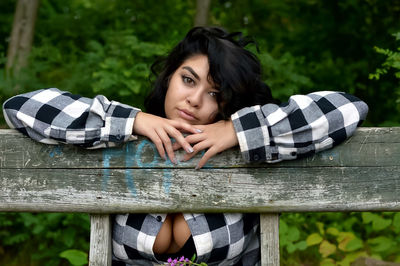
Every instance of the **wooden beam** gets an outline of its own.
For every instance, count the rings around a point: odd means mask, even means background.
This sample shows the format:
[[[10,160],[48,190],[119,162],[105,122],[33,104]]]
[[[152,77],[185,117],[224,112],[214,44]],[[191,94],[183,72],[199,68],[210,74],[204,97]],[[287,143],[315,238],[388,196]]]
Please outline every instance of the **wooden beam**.
[[[19,168],[28,169],[51,169],[96,168],[100,169],[109,168],[115,169],[132,168],[171,168],[176,169],[180,168],[191,169],[195,167],[201,155],[197,156],[188,162],[181,162],[177,165],[173,165],[169,160],[165,161],[159,157],[155,148],[150,141],[142,137],[137,141],[130,142],[119,148],[88,150],[70,145],[42,145],[13,130],[0,130],[0,169],[15,169]],[[206,168],[255,168],[259,167],[266,168],[338,167],[375,167],[400,166],[400,127],[392,128],[359,128],[355,134],[344,143],[334,148],[303,159],[282,162],[277,164],[245,164],[238,148],[221,153],[207,163]],[[183,154],[178,152],[178,157],[182,158]]]
[[[99,150],[85,150],[70,146],[54,146],[39,144],[12,130],[0,130],[0,211],[83,212],[98,213],[145,212],[257,212],[266,213],[273,212],[332,211],[400,211],[400,128],[361,128],[346,143],[335,148],[304,159],[273,164],[244,164],[238,149],[225,152],[216,157],[202,170],[193,170],[200,156],[190,161],[174,165],[170,162],[161,160],[152,144],[144,138],[119,148]]]

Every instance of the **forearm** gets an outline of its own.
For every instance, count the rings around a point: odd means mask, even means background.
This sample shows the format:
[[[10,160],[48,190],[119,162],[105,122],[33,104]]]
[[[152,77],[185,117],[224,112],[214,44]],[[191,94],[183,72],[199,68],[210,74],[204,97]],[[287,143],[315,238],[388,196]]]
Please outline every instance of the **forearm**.
[[[3,110],[6,121],[11,128],[16,128],[21,132],[38,141],[49,144],[65,143],[78,145],[93,148],[109,146],[114,146],[120,143],[127,141],[132,138],[132,128],[136,115],[140,110],[117,102],[109,101],[105,96],[97,96],[93,99],[83,97],[54,89],[46,89],[15,96],[7,100],[3,106]]]
[[[306,156],[337,145],[353,134],[357,127],[366,117],[369,108],[363,101],[349,94],[336,92],[317,92],[306,95],[297,95],[290,97],[289,102],[279,106],[274,104],[267,104],[263,106],[256,106],[245,108],[232,115],[232,119],[243,156],[246,161],[258,161],[277,162]]]

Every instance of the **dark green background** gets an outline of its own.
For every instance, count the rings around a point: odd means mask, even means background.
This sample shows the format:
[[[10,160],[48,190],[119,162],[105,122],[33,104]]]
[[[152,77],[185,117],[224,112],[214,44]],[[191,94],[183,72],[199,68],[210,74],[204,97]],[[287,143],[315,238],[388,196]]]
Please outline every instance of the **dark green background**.
[[[365,126],[400,126],[400,84],[392,69],[378,80],[370,80],[368,76],[384,63],[387,57],[374,51],[374,46],[395,51],[400,43],[391,35],[400,32],[400,0],[362,0],[281,0],[219,1],[213,0],[210,9],[209,24],[223,27],[231,31],[240,31],[255,38],[260,50],[258,55],[263,65],[264,80],[271,86],[274,96],[285,102],[290,95],[321,90],[345,91],[354,94],[368,103],[370,110]],[[145,96],[151,87],[149,67],[156,57],[164,54],[181,39],[193,25],[196,8],[196,1],[174,0],[163,1],[135,0],[72,0],[66,1],[42,0],[39,8],[29,66],[17,75],[5,75],[6,53],[16,4],[16,0],[1,0],[0,5],[0,103],[15,94],[41,88],[54,87],[91,97],[97,94],[103,94],[114,100],[141,107]],[[281,229],[281,251],[283,264],[315,265],[322,261],[327,265],[332,261],[350,261],[361,253],[384,260],[400,261],[400,237],[400,216],[392,213],[363,214],[359,213],[322,213],[318,214],[286,214],[282,216]],[[88,218],[84,215],[49,214],[0,214],[0,265],[11,265],[68,265],[67,260],[60,258],[58,254],[64,250],[76,249],[88,252]],[[319,244],[307,245],[306,238],[316,232],[337,247],[337,251],[325,259]],[[356,237],[348,249],[341,250],[339,245],[343,238],[326,233],[327,228],[335,228],[342,233],[351,233]],[[6,127],[1,113],[0,127]],[[248,48],[256,51],[254,44]]]

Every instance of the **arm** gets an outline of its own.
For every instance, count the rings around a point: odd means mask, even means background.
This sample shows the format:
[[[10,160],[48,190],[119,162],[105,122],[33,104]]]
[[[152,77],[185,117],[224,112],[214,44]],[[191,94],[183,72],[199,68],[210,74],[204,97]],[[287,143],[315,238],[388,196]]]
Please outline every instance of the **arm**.
[[[354,133],[356,129],[365,119],[368,112],[368,105],[356,97],[346,93],[323,91],[304,95],[297,95],[290,97],[289,102],[280,105],[270,104],[245,108],[232,115],[232,119],[236,132],[243,157],[247,161],[257,161],[276,162],[304,157],[340,144]]]
[[[345,93],[337,92],[317,92],[306,95],[297,95],[290,97],[289,102],[280,105],[272,104],[244,108],[233,114],[230,121],[222,121],[209,125],[197,127],[204,133],[187,136],[188,143],[196,143],[193,154],[186,155],[185,160],[189,159],[200,150],[209,149],[198,163],[199,169],[214,155],[239,144],[243,157],[248,162],[262,161],[273,163],[303,157],[337,145],[353,134],[356,129],[366,117],[369,107],[362,101],[356,97]]]
[[[140,109],[134,108],[114,101],[110,101],[104,96],[97,96],[93,99],[83,97],[53,88],[30,92],[15,96],[7,100],[3,105],[4,116],[8,125],[37,141],[48,144],[64,143],[77,145],[89,148],[99,148],[103,147],[114,146],[136,138],[132,136],[132,129],[135,118]]]
[[[90,148],[112,147],[136,138],[133,133],[149,137],[155,144],[160,155],[165,159],[165,150],[172,162],[176,162],[173,151],[170,137],[174,138],[189,152],[193,151],[191,147],[186,141],[178,129],[182,129],[192,133],[197,133],[195,128],[186,124],[173,121],[141,112],[136,108],[113,101],[109,101],[105,96],[97,96],[93,99],[83,97],[53,88],[35,91],[13,97],[7,100],[3,106],[4,117],[9,126],[16,129],[35,140],[47,144],[67,143]]]

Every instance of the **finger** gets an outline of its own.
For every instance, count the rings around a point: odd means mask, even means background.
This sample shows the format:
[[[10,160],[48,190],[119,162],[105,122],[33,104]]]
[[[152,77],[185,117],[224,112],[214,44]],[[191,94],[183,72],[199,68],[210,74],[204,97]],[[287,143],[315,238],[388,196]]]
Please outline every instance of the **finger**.
[[[160,138],[162,142],[164,148],[170,160],[175,164],[177,163],[174,152],[173,152],[171,139],[170,138],[164,130],[165,129],[157,129],[156,132]]]
[[[178,142],[174,142],[172,145],[173,150],[175,151],[181,149],[182,147]]]
[[[188,143],[181,133],[173,127],[166,129],[168,134],[176,140],[176,144],[177,142],[181,147],[185,148],[184,149],[187,153],[191,153],[194,151],[192,146]],[[174,150],[172,146],[171,148],[173,150]]]
[[[185,155],[182,161],[187,161],[194,157],[197,153],[210,147],[211,147],[211,143],[210,145],[207,141],[203,141],[201,142],[196,144],[193,148],[194,148],[194,152],[190,154],[185,154]]]
[[[200,133],[204,132],[202,131],[204,130],[200,129],[200,126],[194,126],[186,123],[175,121],[171,121],[171,125],[175,127],[183,130],[189,133],[195,134]]]
[[[217,151],[215,150],[216,149],[210,148],[203,156],[198,163],[195,169],[197,170],[201,168],[206,164],[208,160],[217,154]]]
[[[186,136],[185,139],[188,143],[193,144],[195,144],[205,140],[207,137],[207,135],[205,134],[193,134]]]
[[[148,136],[150,139],[154,144],[155,145],[158,152],[161,158],[164,158],[162,159],[166,160],[165,152],[163,144],[161,140],[157,134],[155,133],[153,134],[149,134]]]

